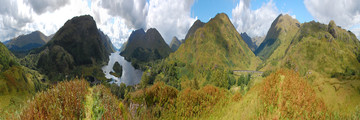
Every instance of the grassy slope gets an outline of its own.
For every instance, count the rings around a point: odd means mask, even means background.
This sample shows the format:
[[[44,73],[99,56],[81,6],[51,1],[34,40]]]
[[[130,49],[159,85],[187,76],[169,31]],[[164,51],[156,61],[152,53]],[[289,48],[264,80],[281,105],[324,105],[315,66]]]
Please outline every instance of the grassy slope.
[[[360,43],[352,33],[340,28],[336,27],[337,34],[338,38],[334,38],[328,31],[328,26],[320,23],[312,22],[302,24],[299,32],[297,33],[287,51],[287,54],[283,61],[290,64],[286,65],[298,69],[303,75],[308,70],[313,70],[322,74],[327,77],[332,77],[330,76],[336,73],[345,73],[347,69],[354,71],[354,74],[360,74],[360,63],[358,59]]]
[[[232,69],[255,69],[256,66],[260,61],[251,51],[243,40],[230,21],[226,14],[219,14],[214,18],[212,19],[202,27],[197,30],[194,35],[189,37],[185,42],[176,52],[170,55],[169,59],[175,59],[187,64],[192,65],[195,69],[203,68],[207,68],[222,67]]]
[[[360,97],[359,87],[360,83],[359,79],[360,68],[360,64],[358,59],[360,43],[352,33],[343,29],[336,27],[337,38],[334,38],[328,31],[329,26],[315,22],[303,23],[300,30],[294,38],[286,56],[283,61],[285,67],[288,67],[299,71],[301,75],[307,77],[312,84],[319,96],[323,98],[329,110],[339,114],[343,114],[348,115],[359,109],[360,105],[359,101]]]
[[[32,70],[18,64],[17,60],[11,52],[1,43],[0,44],[0,52],[1,50],[0,57],[0,100],[1,98],[0,107],[1,111],[4,112],[11,111],[18,108],[25,101],[35,94],[36,92],[41,90],[45,88],[46,86],[41,79],[44,79],[44,76],[40,74],[36,71]],[[4,113],[0,113],[0,115],[2,114]]]
[[[255,54],[265,61],[264,62],[264,63],[257,69],[262,68],[261,70],[269,70],[274,69],[274,66],[278,66],[278,61],[282,59],[285,55],[285,53],[290,44],[292,39],[295,35],[299,29],[300,24],[297,20],[286,14],[287,15],[281,15],[276,18],[272,24],[271,28],[270,28],[264,41],[255,52]]]

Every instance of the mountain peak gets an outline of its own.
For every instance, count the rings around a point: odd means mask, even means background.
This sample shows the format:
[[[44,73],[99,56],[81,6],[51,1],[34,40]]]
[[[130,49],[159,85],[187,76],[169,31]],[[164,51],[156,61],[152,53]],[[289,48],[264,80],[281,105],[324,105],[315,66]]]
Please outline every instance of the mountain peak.
[[[279,56],[273,56],[274,58],[283,56],[287,46],[290,44],[292,38],[300,28],[300,24],[298,21],[287,14],[283,15],[284,14],[280,14],[273,22],[270,27],[264,40],[260,45],[255,51],[254,53],[262,59],[264,60],[269,58],[279,46],[281,49],[274,53]]]
[[[230,23],[230,20],[227,14],[223,13],[219,13],[213,18],[208,22],[215,21],[229,21]]]
[[[188,31],[188,32],[185,37],[185,41],[187,39],[195,33],[197,29],[203,27],[205,23],[199,20],[196,20],[193,24]]]
[[[108,61],[108,55],[112,52],[111,48],[107,49],[107,47],[111,47],[112,43],[99,31],[93,18],[89,15],[84,15],[75,17],[67,21],[56,33],[52,39],[44,47],[43,45],[42,49],[37,67],[42,69],[47,74],[51,74],[48,71],[56,70],[60,73],[69,73],[74,68],[78,66],[87,65],[96,65],[101,64]]]

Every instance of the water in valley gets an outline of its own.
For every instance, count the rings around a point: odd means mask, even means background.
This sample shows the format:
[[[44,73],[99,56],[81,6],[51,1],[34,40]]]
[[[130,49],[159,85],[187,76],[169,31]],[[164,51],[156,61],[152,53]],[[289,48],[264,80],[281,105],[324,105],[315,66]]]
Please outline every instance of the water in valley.
[[[124,83],[128,86],[129,85],[135,85],[139,83],[140,83],[141,78],[142,74],[142,71],[134,68],[131,64],[130,62],[126,61],[124,57],[120,55],[120,52],[118,51],[114,53],[113,53],[109,56],[109,60],[108,64],[102,67],[102,69],[107,79],[111,79],[113,80],[112,82],[116,83],[119,85],[120,83]],[[116,77],[110,74],[110,72],[114,72],[113,67],[115,63],[115,62],[119,62],[119,63],[122,67],[122,74],[121,78]]]

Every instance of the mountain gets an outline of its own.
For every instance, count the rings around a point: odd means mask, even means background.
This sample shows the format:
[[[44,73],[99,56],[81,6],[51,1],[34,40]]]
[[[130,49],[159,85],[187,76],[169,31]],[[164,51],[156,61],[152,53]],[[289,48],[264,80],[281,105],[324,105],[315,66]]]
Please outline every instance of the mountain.
[[[256,67],[261,61],[250,49],[239,34],[226,14],[222,13],[218,14],[202,27],[196,30],[175,52],[170,54],[163,62],[151,67],[151,73],[147,74],[149,77],[143,76],[147,84],[151,84],[154,79],[161,80],[167,84],[176,88],[179,89],[190,87],[197,89],[202,85],[211,84],[215,85],[215,86],[228,88],[230,85],[228,83],[234,84],[230,82],[230,78],[234,78],[232,74],[232,70],[255,70]]]
[[[182,43],[178,38],[174,36],[170,44],[170,47],[173,52],[174,52],[179,48]]]
[[[41,49],[36,50],[39,56],[37,64],[37,68],[41,71],[49,76],[49,78],[54,79],[61,80],[62,77],[70,75],[74,76],[79,75],[86,75],[103,76],[101,71],[101,64],[105,64],[109,60],[108,55],[114,51],[113,45],[106,35],[99,31],[93,18],[88,15],[81,16],[75,17],[68,21],[57,31],[52,39],[45,45]],[[91,71],[91,69],[96,69],[92,72],[84,73],[86,71]]]
[[[302,24],[299,31],[294,37],[289,46],[286,50],[286,55],[282,62],[283,66],[297,70],[304,74],[310,71],[316,72],[327,77],[336,77],[340,80],[349,79],[360,79],[360,42],[352,32],[341,28],[337,26],[333,20],[327,25],[312,21],[310,22]]]
[[[240,34],[242,38],[251,50],[254,51],[256,50],[258,46],[256,45],[255,41],[253,41],[250,37],[250,35],[249,37],[245,31],[244,33],[242,33]]]
[[[158,31],[154,28],[149,28],[146,33],[143,29],[140,29],[133,31],[128,40],[124,49],[120,54],[125,57],[125,59],[132,62],[132,64],[136,65],[138,63],[144,63],[160,59],[167,57],[170,53],[171,51],[170,47],[166,44],[163,38]],[[140,66],[136,66],[134,67],[138,67]]]
[[[303,75],[310,71],[319,73],[325,77],[335,77],[360,74],[359,51],[360,44],[354,34],[338,27],[333,20],[327,25],[312,21],[307,23],[299,24],[297,20],[292,18],[288,15],[279,15],[272,24],[264,41],[255,52],[259,57],[266,61],[257,68],[264,71],[275,70],[281,68],[286,68],[293,69],[300,72]]]
[[[280,14],[273,22],[264,40],[260,45],[255,51],[254,53],[258,56],[263,60],[272,61],[272,60],[276,61],[284,56],[286,50],[290,44],[292,39],[298,31],[300,27],[300,23],[295,19],[288,15],[284,15]]]
[[[222,13],[223,14],[218,14],[202,27],[196,30],[195,34],[189,37],[185,42],[175,53],[170,56],[174,57],[185,63],[196,64],[196,66],[205,65],[209,67],[228,67],[236,69],[254,69],[255,64],[259,61],[249,48],[236,30],[226,14]]]
[[[8,47],[9,50],[15,54],[15,56],[20,57],[20,58],[25,56],[31,49],[38,48],[46,44],[50,39],[50,37],[45,36],[42,32],[38,31],[35,31],[31,33],[26,35],[21,35],[17,37],[10,40],[9,42],[5,43],[6,47]]]
[[[188,39],[188,38],[194,34],[195,34],[196,30],[204,26],[206,24],[199,20],[196,20],[193,24],[188,31],[188,33],[186,35],[184,40]]]

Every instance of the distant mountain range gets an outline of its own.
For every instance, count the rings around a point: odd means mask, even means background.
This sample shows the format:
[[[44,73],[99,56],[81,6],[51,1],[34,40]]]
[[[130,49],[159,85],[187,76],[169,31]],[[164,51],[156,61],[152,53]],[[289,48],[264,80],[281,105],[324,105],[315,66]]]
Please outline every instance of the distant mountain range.
[[[34,32],[25,35],[21,35],[8,41],[9,42],[4,43],[6,46],[15,56],[20,57],[24,57],[31,49],[38,48],[46,44],[52,37],[50,35],[49,37],[44,35],[42,32],[38,31],[34,31]]]

